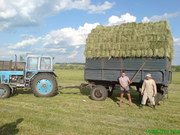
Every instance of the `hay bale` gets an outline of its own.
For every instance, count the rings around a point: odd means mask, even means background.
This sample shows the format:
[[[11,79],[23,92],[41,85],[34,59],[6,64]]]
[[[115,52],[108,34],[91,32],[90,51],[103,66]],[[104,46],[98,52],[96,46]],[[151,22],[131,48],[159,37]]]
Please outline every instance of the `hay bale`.
[[[167,21],[159,21],[161,22],[147,23],[130,23],[114,26],[98,26],[94,29],[91,32],[86,40],[85,52],[84,53],[87,58],[100,57],[109,57],[107,58],[116,57],[167,57],[171,59],[172,59],[174,55],[173,38],[171,34],[169,26]]]

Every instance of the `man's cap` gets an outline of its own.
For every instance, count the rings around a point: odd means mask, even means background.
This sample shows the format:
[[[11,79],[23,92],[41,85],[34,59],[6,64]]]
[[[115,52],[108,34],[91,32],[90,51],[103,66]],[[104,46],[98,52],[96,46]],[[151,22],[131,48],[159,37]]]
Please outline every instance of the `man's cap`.
[[[146,76],[146,77],[150,77],[151,78],[152,77],[151,74],[148,73]]]

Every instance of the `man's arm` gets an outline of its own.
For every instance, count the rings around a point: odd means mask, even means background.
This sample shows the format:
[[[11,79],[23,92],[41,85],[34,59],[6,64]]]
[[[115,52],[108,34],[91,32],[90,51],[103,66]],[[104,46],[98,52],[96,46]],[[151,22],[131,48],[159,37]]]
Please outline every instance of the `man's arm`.
[[[122,84],[120,77],[119,79],[119,83],[122,88],[126,89]]]
[[[128,84],[131,84],[132,82],[129,78],[128,76]]]
[[[145,87],[146,83],[145,85],[145,79],[142,86],[141,96],[142,95],[144,95],[144,91]]]
[[[121,82],[119,77],[119,83],[121,86]]]
[[[153,79],[153,95],[154,97],[157,93],[157,87],[155,81]]]

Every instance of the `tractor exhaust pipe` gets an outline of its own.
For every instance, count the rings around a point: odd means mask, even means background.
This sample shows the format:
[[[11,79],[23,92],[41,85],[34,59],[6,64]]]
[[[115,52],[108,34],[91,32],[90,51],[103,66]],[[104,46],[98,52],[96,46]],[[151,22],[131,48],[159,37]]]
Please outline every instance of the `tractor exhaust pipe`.
[[[14,69],[16,72],[17,68],[17,55],[15,53],[15,62]]]

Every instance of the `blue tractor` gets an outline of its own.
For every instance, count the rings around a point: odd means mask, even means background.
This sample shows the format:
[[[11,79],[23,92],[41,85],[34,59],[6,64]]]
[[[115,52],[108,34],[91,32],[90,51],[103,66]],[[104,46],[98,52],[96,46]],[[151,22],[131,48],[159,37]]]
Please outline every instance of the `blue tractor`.
[[[57,77],[55,73],[54,74],[53,63],[53,57],[48,55],[41,55],[27,54],[26,58],[25,59],[26,62],[17,62],[17,56],[15,62],[9,61],[0,61],[0,98],[7,98],[11,96],[13,94],[14,90],[21,88],[27,89],[31,89],[36,97],[51,97],[56,95],[58,90],[58,87],[56,77]]]

